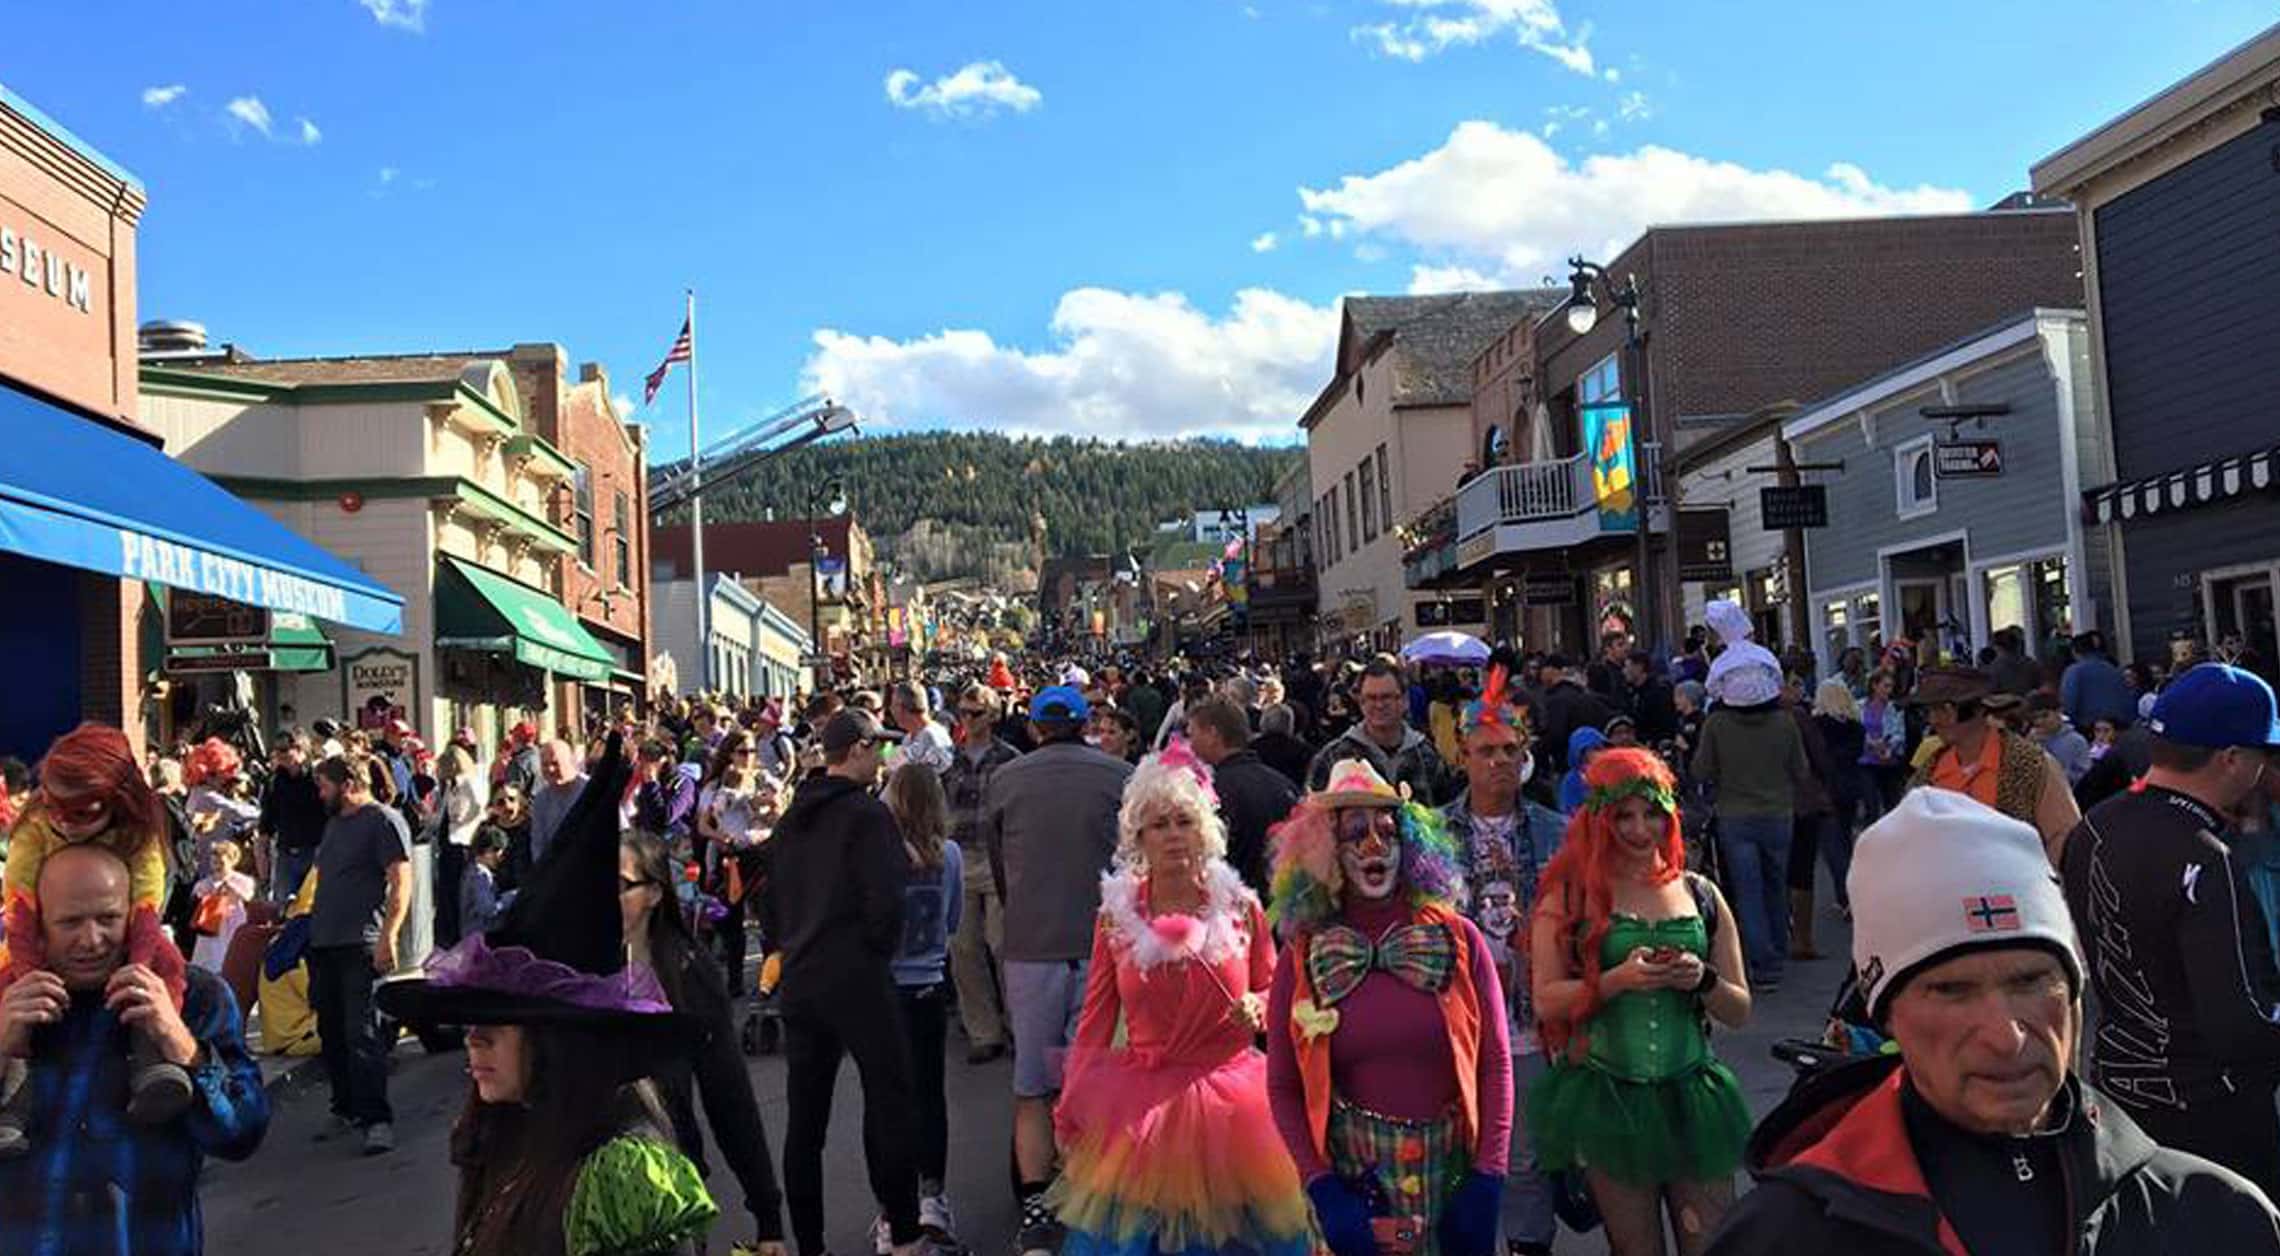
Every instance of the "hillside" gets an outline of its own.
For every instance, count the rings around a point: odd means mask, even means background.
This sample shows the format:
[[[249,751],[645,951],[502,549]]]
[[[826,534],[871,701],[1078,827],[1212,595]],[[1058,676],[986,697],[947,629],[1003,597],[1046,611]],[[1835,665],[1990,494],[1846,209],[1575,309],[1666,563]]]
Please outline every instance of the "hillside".
[[[707,521],[795,517],[806,512],[809,491],[835,476],[841,479],[852,508],[884,552],[923,579],[976,575],[1002,580],[1028,565],[1034,515],[1042,515],[1046,555],[1108,553],[1152,538],[1156,523],[1197,510],[1270,501],[1275,480],[1301,455],[1299,449],[1258,449],[1229,442],[1115,443],[1063,437],[1048,440],[987,433],[913,433],[861,438],[791,451],[706,494]]]

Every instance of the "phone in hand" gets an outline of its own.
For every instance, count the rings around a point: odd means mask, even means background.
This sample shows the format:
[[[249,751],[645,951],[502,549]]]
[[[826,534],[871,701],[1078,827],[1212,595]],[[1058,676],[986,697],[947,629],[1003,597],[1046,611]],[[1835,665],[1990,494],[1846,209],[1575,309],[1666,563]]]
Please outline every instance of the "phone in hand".
[[[1677,961],[1681,953],[1678,947],[1667,945],[1651,948],[1648,952],[1648,958],[1650,962],[1658,964],[1669,964]]]
[[[1370,1219],[1379,1256],[1412,1256],[1422,1242],[1424,1219],[1417,1216],[1378,1216]]]

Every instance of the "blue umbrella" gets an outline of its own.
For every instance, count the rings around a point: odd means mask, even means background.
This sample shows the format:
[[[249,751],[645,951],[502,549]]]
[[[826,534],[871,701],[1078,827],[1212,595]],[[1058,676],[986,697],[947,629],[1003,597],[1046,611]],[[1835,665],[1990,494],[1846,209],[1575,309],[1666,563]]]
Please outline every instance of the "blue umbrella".
[[[1447,630],[1424,634],[1402,647],[1401,656],[1408,662],[1457,665],[1481,665],[1487,663],[1491,655],[1491,649],[1486,643],[1468,633]]]

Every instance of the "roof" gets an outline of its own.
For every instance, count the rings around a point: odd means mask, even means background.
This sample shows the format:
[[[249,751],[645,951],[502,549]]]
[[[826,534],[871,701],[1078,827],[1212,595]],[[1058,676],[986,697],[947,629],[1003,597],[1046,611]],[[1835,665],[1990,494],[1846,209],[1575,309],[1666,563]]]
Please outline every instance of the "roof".
[[[204,363],[183,367],[200,373],[286,384],[346,384],[392,382],[424,382],[458,380],[469,367],[482,362],[508,362],[509,353],[471,351],[393,355],[366,355]]]
[[[141,194],[144,189],[141,180],[12,91],[0,82],[0,105],[22,117],[32,125],[114,179]]]
[[[2158,93],[2035,164],[2030,172],[2033,189],[2068,195],[2184,131],[2250,100],[2258,87],[2280,82],[2280,24],[2257,34],[2193,74]]]
[[[1349,296],[1344,302],[1345,317],[1356,341],[1364,344],[1387,332],[1396,358],[1393,406],[1469,404],[1472,393],[1471,364],[1488,342],[1522,321],[1534,318],[1566,301],[1569,289],[1562,287],[1395,297]],[[1341,366],[1345,366],[1346,343],[1341,343]]]
[[[705,532],[707,572],[733,573],[748,577],[781,576],[810,561],[810,534],[819,532],[831,555],[844,557],[848,551],[848,532],[854,521],[845,516],[812,522],[804,519],[774,521],[706,523]],[[694,570],[690,525],[654,525],[651,530],[651,561],[671,563],[676,573],[687,574]]]
[[[1781,425],[1782,438],[1794,442],[1895,395],[1903,394],[1981,359],[2006,351],[2032,338],[2044,320],[2087,321],[2083,310],[2038,308],[2025,310],[1853,385],[1832,396],[1810,404]]]

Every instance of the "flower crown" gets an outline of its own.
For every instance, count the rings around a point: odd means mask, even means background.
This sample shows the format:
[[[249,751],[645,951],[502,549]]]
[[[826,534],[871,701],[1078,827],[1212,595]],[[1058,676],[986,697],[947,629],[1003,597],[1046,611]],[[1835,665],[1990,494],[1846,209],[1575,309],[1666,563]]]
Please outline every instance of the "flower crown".
[[[1639,775],[1590,789],[1586,796],[1584,807],[1594,811],[1611,809],[1630,797],[1644,798],[1664,812],[1675,812],[1677,808],[1675,794],[1667,785],[1649,776]]]

